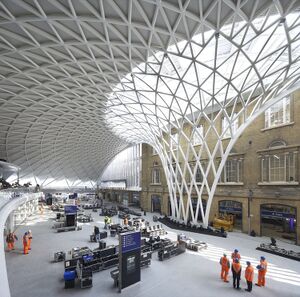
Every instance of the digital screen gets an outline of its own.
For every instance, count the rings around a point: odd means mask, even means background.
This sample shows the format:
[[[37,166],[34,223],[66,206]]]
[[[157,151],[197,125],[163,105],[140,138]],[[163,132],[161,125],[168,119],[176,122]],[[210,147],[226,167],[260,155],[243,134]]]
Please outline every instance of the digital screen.
[[[128,273],[132,273],[135,272],[135,262],[136,256],[134,255],[130,256],[127,259],[127,271]]]
[[[138,249],[140,249],[141,245],[141,235],[140,231],[136,232],[133,232],[121,234],[121,241],[122,249],[122,253],[126,253],[126,252]]]

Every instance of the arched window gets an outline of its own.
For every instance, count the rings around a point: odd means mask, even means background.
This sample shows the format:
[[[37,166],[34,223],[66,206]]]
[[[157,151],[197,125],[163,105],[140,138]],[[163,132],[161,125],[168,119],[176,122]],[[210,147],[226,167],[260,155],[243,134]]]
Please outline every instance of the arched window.
[[[297,149],[293,148],[288,149],[285,141],[281,140],[273,140],[268,147],[268,151],[261,154],[261,183],[285,183],[289,184],[297,182],[296,170],[297,166],[297,159],[298,153]]]
[[[286,142],[282,140],[275,140],[271,142],[269,146],[269,148],[281,147],[285,147],[286,146]]]

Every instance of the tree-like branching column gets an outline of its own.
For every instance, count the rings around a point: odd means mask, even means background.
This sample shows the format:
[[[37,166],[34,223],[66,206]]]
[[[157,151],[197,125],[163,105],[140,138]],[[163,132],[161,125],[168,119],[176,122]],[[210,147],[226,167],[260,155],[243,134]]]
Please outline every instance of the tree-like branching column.
[[[223,25],[206,27],[204,20],[202,31],[186,41],[175,42],[164,52],[150,52],[148,61],[133,69],[114,90],[109,101],[109,115],[108,120],[116,133],[137,142],[148,142],[158,151],[163,164],[168,183],[173,218],[196,223],[200,214],[204,225],[208,226],[208,218],[213,197],[227,158],[237,139],[249,124],[259,115],[272,105],[299,87],[300,45],[300,22],[299,11],[293,12],[283,11],[277,2],[273,2],[263,10],[257,11],[255,4],[251,13],[248,17],[238,8]],[[204,213],[202,195],[207,196],[207,205]],[[192,197],[197,193],[197,208],[193,205]],[[230,139],[224,142],[224,138]]]

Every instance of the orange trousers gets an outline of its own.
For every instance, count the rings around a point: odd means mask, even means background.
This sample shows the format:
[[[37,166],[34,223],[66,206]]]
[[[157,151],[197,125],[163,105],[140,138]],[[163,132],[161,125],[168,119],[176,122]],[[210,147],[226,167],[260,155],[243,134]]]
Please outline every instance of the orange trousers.
[[[226,267],[222,267],[221,272],[221,279],[225,280],[223,281],[226,282],[228,281],[228,275],[229,269],[226,265]]]
[[[265,286],[265,278],[266,272],[264,271],[258,271],[258,285],[261,286]]]
[[[23,250],[24,254],[28,254],[28,244],[23,244]]]
[[[31,239],[28,239],[28,250],[31,250]]]
[[[9,251],[14,249],[14,243],[13,242],[9,242],[8,244],[7,242],[7,247]]]

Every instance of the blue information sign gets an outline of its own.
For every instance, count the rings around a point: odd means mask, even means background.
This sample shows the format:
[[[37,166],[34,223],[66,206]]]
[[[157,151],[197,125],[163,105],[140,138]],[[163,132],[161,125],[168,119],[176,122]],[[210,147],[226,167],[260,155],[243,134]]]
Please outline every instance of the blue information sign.
[[[78,209],[76,205],[65,205],[64,208],[65,214],[76,214]]]
[[[138,232],[133,232],[121,234],[121,243],[122,253],[127,253],[125,252],[132,251],[138,249],[140,249],[141,245],[141,235],[140,231],[136,231]]]

